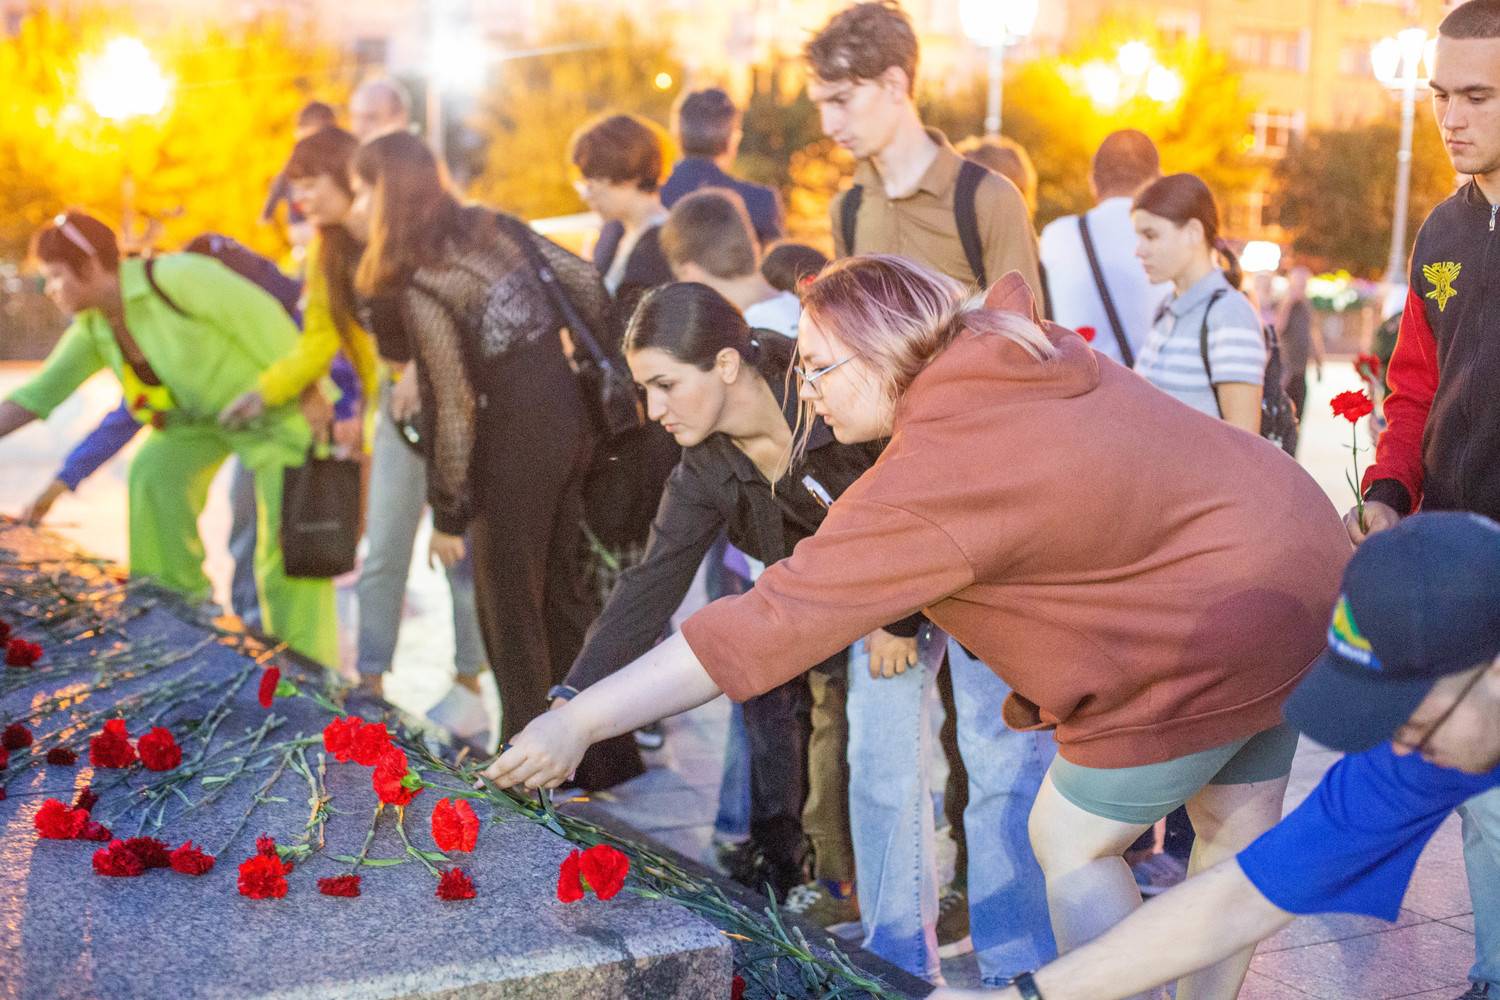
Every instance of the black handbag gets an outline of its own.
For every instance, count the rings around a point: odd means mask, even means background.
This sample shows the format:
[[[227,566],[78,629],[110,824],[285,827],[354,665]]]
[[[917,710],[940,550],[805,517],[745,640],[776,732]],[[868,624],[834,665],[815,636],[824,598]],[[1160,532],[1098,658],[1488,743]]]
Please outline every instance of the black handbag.
[[[360,532],[361,498],[361,465],[359,460],[319,456],[311,447],[304,465],[284,468],[280,536],[285,572],[288,577],[327,578],[349,572],[354,568]]]

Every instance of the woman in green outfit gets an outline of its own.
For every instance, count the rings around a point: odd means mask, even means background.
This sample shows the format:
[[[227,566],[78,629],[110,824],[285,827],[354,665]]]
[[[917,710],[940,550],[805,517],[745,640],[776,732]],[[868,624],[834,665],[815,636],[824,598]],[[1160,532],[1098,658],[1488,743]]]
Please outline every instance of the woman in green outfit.
[[[308,657],[330,666],[337,663],[337,629],[331,580],[289,577],[285,574],[279,538],[283,468],[302,463],[310,442],[309,426],[295,405],[276,407],[242,429],[230,430],[217,423],[220,411],[256,383],[262,372],[296,345],[298,329],[272,296],[209,256],[172,254],[150,260],[120,258],[116,236],[108,226],[84,213],[62,213],[37,233],[32,247],[54,302],[74,319],[39,373],[0,405],[0,437],[49,414],[95,372],[108,366],[118,376],[135,417],[152,428],[129,469],[129,559],[132,573],[150,578],[196,602],[208,599],[212,590],[202,567],[204,549],[196,527],[215,471],[233,453],[254,473],[258,514],[255,566],[265,629]]]

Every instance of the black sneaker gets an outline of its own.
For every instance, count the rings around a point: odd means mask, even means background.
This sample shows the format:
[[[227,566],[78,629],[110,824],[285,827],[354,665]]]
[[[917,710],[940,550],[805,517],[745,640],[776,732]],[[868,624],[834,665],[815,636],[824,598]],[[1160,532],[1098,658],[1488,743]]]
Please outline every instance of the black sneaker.
[[[939,901],[939,913],[936,931],[939,958],[952,959],[973,952],[967,895],[965,890],[950,886],[941,895]]]
[[[785,901],[793,889],[803,884],[805,876],[801,865],[778,861],[767,856],[760,846],[751,840],[724,853],[722,861],[726,873],[732,880],[757,892],[765,893],[768,885],[779,901]]]
[[[1468,990],[1455,1000],[1487,1000],[1490,996],[1489,985],[1485,983],[1476,983],[1471,984]]]
[[[664,731],[660,722],[655,722],[636,730],[633,736],[638,747],[644,750],[659,750],[664,744]]]

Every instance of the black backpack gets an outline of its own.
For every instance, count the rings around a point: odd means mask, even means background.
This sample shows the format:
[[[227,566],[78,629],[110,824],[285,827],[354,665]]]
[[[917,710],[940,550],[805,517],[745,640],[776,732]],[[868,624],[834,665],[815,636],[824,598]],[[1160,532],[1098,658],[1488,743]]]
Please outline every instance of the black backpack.
[[[1267,363],[1264,371],[1261,407],[1260,436],[1294,456],[1299,434],[1299,415],[1286,389],[1278,339],[1274,326],[1262,324],[1262,334],[1267,350]],[[1200,355],[1212,392],[1213,380],[1208,348],[1209,318],[1213,307],[1226,292],[1222,289],[1213,293],[1206,307],[1199,337]]]
[[[982,165],[972,161],[964,160],[955,185],[954,200],[954,214],[959,239],[971,270],[980,289],[988,288],[982,241],[979,230],[976,206],[976,193],[980,184],[990,172]],[[846,254],[852,256],[856,253],[855,246],[856,223],[863,196],[863,186],[856,184],[848,190],[840,206],[840,226]]]

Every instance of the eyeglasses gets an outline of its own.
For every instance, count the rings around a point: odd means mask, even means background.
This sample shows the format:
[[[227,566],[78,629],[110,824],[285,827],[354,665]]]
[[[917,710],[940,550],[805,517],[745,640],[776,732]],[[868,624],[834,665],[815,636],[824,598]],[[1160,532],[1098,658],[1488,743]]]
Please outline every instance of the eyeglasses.
[[[820,392],[817,387],[817,382],[830,373],[853,359],[852,355],[822,368],[810,371],[798,366],[792,366],[792,370],[804,386]]]
[[[67,213],[59,213],[53,220],[54,228],[73,244],[83,251],[91,258],[97,258],[97,250],[86,238],[70,220]]]

